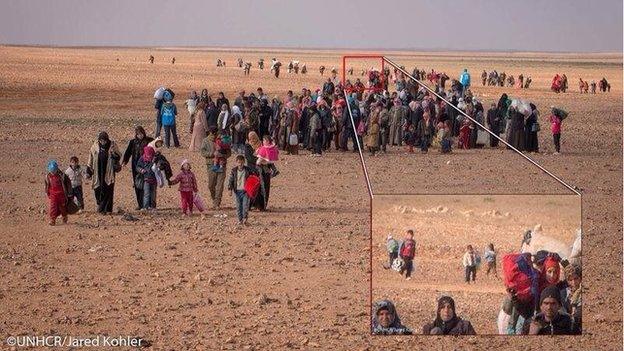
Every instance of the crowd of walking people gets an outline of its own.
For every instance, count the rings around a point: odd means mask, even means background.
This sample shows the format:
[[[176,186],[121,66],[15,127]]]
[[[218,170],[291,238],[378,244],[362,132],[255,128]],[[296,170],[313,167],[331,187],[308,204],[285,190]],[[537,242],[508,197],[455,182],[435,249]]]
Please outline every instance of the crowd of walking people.
[[[435,95],[397,70],[393,73],[386,67],[382,73],[372,67],[366,79],[346,80],[345,85],[329,76],[321,88],[314,90],[304,88],[297,94],[290,90],[283,98],[274,96],[270,99],[261,87],[249,94],[242,89],[231,103],[222,91],[212,97],[205,88],[198,94],[192,90],[183,104],[188,114],[190,139],[189,151],[201,153],[206,159],[213,203],[219,206],[226,169],[226,161],[233,153],[244,155],[247,168],[241,169],[254,185],[252,205],[264,211],[269,197],[271,179],[279,174],[276,165],[279,151],[296,156],[300,150],[308,150],[310,155],[318,157],[332,149],[343,152],[363,149],[374,155],[387,152],[390,147],[404,148],[411,154],[417,147],[425,154],[432,146],[447,154],[454,146],[464,149],[484,147],[488,142],[488,134],[476,122],[484,126],[497,136],[506,135],[506,141],[519,151],[539,152],[538,133],[540,129],[540,114],[535,105],[520,100],[510,99],[505,93],[486,113],[481,101],[474,97],[470,89],[470,75],[465,69],[457,79],[452,79],[447,91],[445,76],[430,73],[438,94],[450,102]],[[172,168],[161,151],[161,147],[180,147],[178,131],[179,118],[173,90],[162,87],[154,93],[155,129],[153,139],[142,127],[137,127],[133,138],[122,155],[117,143],[111,140],[106,132],[101,133],[91,148],[87,165],[82,171],[89,177],[96,176],[93,181],[99,212],[111,212],[115,174],[125,165],[131,165],[138,208],[154,209],[157,188],[164,184],[179,183],[184,211],[190,214],[193,208],[190,194],[197,188],[193,184],[194,175],[188,162],[181,166],[182,175],[174,176]],[[567,112],[553,107],[548,119],[551,126],[556,153],[560,152],[561,128]],[[489,135],[489,147],[498,147],[498,137]],[[242,224],[247,216],[246,211],[239,216]],[[77,185],[76,174],[73,170],[72,177]],[[153,171],[154,164],[163,172]],[[416,69],[420,78],[425,72]],[[243,188],[240,182],[229,183]],[[395,91],[388,93],[391,83]],[[201,198],[194,197],[200,205]],[[74,190],[67,188],[67,195]]]

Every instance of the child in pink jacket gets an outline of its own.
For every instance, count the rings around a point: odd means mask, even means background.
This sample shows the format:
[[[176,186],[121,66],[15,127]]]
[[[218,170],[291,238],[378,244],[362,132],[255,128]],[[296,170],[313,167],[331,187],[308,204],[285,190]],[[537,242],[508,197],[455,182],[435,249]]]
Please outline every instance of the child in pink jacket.
[[[184,159],[181,164],[181,172],[176,175],[174,179],[170,180],[169,185],[174,185],[179,183],[179,189],[181,200],[181,208],[184,215],[192,215],[193,209],[193,203],[194,193],[198,192],[197,184],[195,175],[191,170],[191,166],[187,159]]]
[[[562,121],[561,117],[558,116],[556,112],[557,112],[555,108],[552,108],[552,112],[550,116],[549,115],[549,119],[551,126],[551,130],[553,137],[553,142],[556,151],[555,154],[559,154],[560,153],[560,149],[561,129]]]
[[[257,165],[267,165],[271,172],[271,177],[278,176],[279,172],[275,164],[279,159],[279,151],[276,145],[272,141],[271,137],[267,135],[263,136],[263,144],[258,148],[257,153]]]

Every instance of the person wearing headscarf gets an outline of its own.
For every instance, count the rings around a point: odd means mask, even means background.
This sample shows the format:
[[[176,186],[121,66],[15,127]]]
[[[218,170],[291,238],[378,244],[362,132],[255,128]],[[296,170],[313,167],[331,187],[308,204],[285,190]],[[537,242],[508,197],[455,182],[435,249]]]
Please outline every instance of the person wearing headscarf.
[[[312,102],[308,108],[308,116],[309,120],[308,127],[308,134],[309,138],[308,143],[309,147],[312,151],[310,156],[321,156],[323,147],[323,125],[317,108],[316,107],[316,102]]]
[[[213,168],[215,155],[217,148],[215,141],[219,133],[216,127],[210,127],[207,137],[202,141],[202,146],[200,150],[201,154],[206,160],[206,166],[208,174],[208,186],[212,203],[212,209],[219,209],[221,204],[225,179],[227,171],[227,158],[231,157],[231,152],[227,153],[223,156],[225,159],[222,165],[222,172],[218,172]]]
[[[458,119],[459,112],[455,108],[458,104],[457,95],[451,95],[450,104],[446,104],[446,112],[449,119],[451,123],[451,136],[455,137],[459,135],[460,123]]]
[[[66,204],[70,195],[71,186],[71,182],[68,176],[59,169],[58,164],[56,160],[50,160],[47,165],[47,174],[44,182],[46,195],[48,198],[48,213],[49,219],[48,224],[52,226],[56,225],[56,218],[61,215],[63,223],[67,223],[68,220]]]
[[[92,187],[94,190],[97,207],[97,212],[103,214],[112,213],[113,209],[113,204],[115,175],[121,168],[120,162],[121,155],[115,142],[110,139],[107,133],[103,131],[98,134],[98,138],[91,147],[87,167],[87,173],[93,178],[92,183]]]
[[[199,99],[200,103],[202,101],[206,103],[207,104],[211,99],[208,93],[207,89],[202,89],[201,94]]]
[[[375,155],[379,148],[380,131],[379,120],[379,108],[376,108],[371,114],[369,123],[367,129],[365,139],[365,144],[369,151],[371,156],[375,156]]]
[[[524,114],[520,112],[517,108],[512,107],[508,110],[511,116],[511,122],[509,128],[507,132],[507,142],[521,152],[525,150],[524,140],[525,142],[524,130],[525,118]]]
[[[232,149],[234,152],[243,153],[244,151],[244,145],[246,140],[247,134],[249,131],[249,126],[246,121],[238,105],[232,105],[232,112],[228,119],[231,119],[230,129],[229,133],[232,137]],[[222,134],[224,134],[227,127],[224,119],[220,127],[226,126],[226,129],[222,129]]]
[[[435,133],[435,127],[434,123],[431,118],[429,112],[425,112],[423,115],[423,119],[420,120],[416,129],[415,133],[417,140],[421,140],[420,141],[421,152],[425,153],[427,152],[432,140]]]
[[[406,116],[406,111],[399,98],[393,100],[394,105],[389,110],[390,117],[389,124],[389,144],[392,146],[402,146],[403,141],[402,138],[402,129]]]
[[[488,127],[491,132],[498,136],[500,134],[500,130],[501,122],[496,105],[496,104],[492,103],[491,108],[488,110],[486,118]],[[498,146],[499,140],[494,135],[490,134],[489,138],[490,144],[489,142],[490,147],[494,148]]]
[[[216,107],[223,111],[222,107],[224,104],[227,106],[227,110],[229,113],[230,109],[230,103],[228,99],[225,96],[223,92],[219,92],[218,96],[219,96],[216,101]],[[211,125],[209,120],[209,126]]]
[[[269,126],[269,134],[273,140],[275,140],[277,145],[279,139],[280,131],[280,118],[283,105],[277,95],[272,98],[270,109],[271,107],[271,116]]]
[[[189,116],[192,116],[196,109],[199,101],[199,97],[197,95],[196,91],[191,91],[188,98],[184,103],[184,105],[187,109]]]
[[[561,275],[561,269],[560,265],[561,259],[558,254],[554,253],[548,253],[541,266],[540,275],[540,291],[549,286],[554,285],[561,289],[565,287],[565,281],[561,281],[560,277]]]
[[[204,109],[206,122],[206,128],[210,127],[211,126],[216,126],[218,123],[218,117],[221,110],[221,105],[217,105],[211,100],[205,105]]]
[[[374,303],[372,313],[372,319],[371,323],[372,333],[375,335],[410,335],[413,333],[411,329],[401,324],[400,318],[393,303],[389,300],[381,300]]]
[[[191,127],[190,131],[191,135],[191,139],[189,147],[189,151],[196,152],[201,148],[201,144],[204,138],[206,137],[208,128],[207,120],[205,111],[206,105],[205,101],[200,101],[191,117]]]
[[[256,132],[250,131],[248,135],[247,142],[245,145],[245,151],[244,153],[247,167],[255,171],[260,176],[260,189],[255,198],[249,200],[250,209],[252,207],[265,212],[268,202],[268,196],[270,189],[270,185],[271,171],[266,167],[258,164],[258,158],[257,154],[258,150],[262,145],[262,143]]]
[[[136,167],[138,161],[141,157],[144,149],[149,143],[153,141],[153,138],[149,137],[142,126],[135,126],[135,137],[129,141],[128,145],[123,155],[122,166],[127,165],[130,161],[132,178],[137,204],[137,211],[143,206],[143,188],[137,188],[134,181],[137,175]]]
[[[258,122],[258,133],[261,138],[270,133],[270,129],[269,129],[272,116],[272,110],[268,103],[268,99],[266,95],[262,95],[260,99],[259,111],[258,116],[259,121]],[[260,93],[262,88],[259,88]]]
[[[423,330],[423,334],[428,335],[476,335],[476,332],[470,322],[457,316],[454,299],[448,296],[443,296],[438,299],[436,316],[435,320],[431,323],[424,325]]]
[[[580,265],[574,264],[570,264],[565,268],[566,278],[566,286],[565,290],[561,291],[563,307],[562,308],[569,314],[570,314],[573,320],[573,330],[574,334],[582,334],[582,270]]]
[[[281,125],[281,130],[280,135],[283,141],[281,143],[287,154],[298,154],[300,141],[298,137],[299,127],[299,118],[300,114],[296,107],[296,98],[286,103],[286,107],[282,113],[280,125]]]
[[[143,149],[143,153],[136,165],[136,172],[139,174],[135,178],[135,187],[142,187],[143,196],[141,208],[143,210],[155,209],[156,200],[157,182],[156,175],[154,171],[155,151],[153,147],[147,146]]]
[[[387,109],[383,108],[382,104],[378,103],[374,103],[370,109],[374,111],[378,111],[378,120],[380,140],[379,145],[380,150],[385,154],[387,150],[387,146],[390,141],[390,126],[391,114]],[[414,127],[415,130],[415,124]]]
[[[499,120],[500,126],[500,133],[502,134],[506,132],[509,128],[509,126],[511,119],[509,115],[509,107],[512,101],[508,98],[507,94],[503,93],[500,98],[497,104],[497,115]]]
[[[540,130],[539,119],[539,112],[536,107],[533,103],[530,104],[531,110],[531,114],[527,118],[525,122],[525,148],[527,152],[539,152],[538,135],[538,131]]]
[[[560,292],[556,286],[549,286],[542,291],[540,295],[539,306],[540,311],[532,320],[529,327],[529,335],[572,335],[574,332],[574,328],[573,321],[569,314],[561,311],[562,303]]]

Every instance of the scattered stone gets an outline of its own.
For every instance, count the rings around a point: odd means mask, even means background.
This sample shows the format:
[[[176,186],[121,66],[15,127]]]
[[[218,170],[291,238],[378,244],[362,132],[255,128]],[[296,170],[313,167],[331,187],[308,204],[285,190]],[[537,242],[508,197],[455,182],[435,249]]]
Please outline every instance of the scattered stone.
[[[127,221],[133,222],[135,221],[139,221],[139,219],[131,214],[129,213],[125,213],[121,218],[122,220]]]

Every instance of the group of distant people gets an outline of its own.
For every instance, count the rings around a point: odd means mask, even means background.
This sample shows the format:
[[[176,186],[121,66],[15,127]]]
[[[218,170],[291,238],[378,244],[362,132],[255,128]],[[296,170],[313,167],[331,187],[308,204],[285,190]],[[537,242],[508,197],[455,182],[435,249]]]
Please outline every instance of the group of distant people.
[[[499,73],[495,70],[488,73],[485,69],[481,74],[481,78],[482,86],[486,86],[515,87],[519,89],[529,89],[530,85],[532,82],[532,78],[528,75],[525,80],[524,74],[519,74],[516,81],[513,75],[508,75],[504,72]]]
[[[583,94],[583,93],[587,94],[591,92],[591,94],[596,94],[596,87],[601,92],[610,92],[611,87],[609,82],[604,77],[596,83],[594,80],[590,82],[586,80],[585,81],[581,78],[579,78],[579,93]]]

